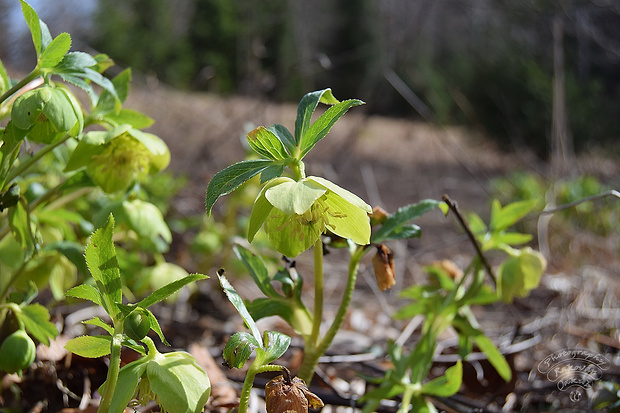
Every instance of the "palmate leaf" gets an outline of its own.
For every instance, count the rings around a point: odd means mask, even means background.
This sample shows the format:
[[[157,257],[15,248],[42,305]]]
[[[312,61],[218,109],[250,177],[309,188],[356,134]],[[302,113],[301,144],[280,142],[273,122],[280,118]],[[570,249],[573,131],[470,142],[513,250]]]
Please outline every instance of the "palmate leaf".
[[[266,159],[252,160],[242,161],[229,166],[217,173],[208,184],[205,201],[207,214],[210,215],[213,206],[219,197],[229,194],[248,180],[255,176],[274,164],[274,161]]]
[[[419,232],[415,231],[415,227],[402,227],[407,223],[440,205],[440,202],[432,199],[425,199],[416,204],[412,204],[402,207],[395,213],[390,215],[379,229],[372,237],[372,243],[380,243],[386,240],[393,239],[398,239],[403,236],[408,236],[410,235],[419,236]]]

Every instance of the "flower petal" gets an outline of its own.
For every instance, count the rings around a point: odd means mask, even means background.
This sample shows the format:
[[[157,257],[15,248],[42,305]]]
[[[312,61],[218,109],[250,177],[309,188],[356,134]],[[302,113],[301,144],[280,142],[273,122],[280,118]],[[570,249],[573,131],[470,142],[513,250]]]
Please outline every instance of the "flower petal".
[[[333,233],[344,238],[350,239],[358,245],[367,245],[370,241],[371,229],[368,214],[365,210],[349,202],[337,194],[328,192],[323,201],[324,205],[329,208],[325,213],[329,222],[328,227]]]
[[[298,215],[289,215],[279,211],[274,210],[270,216],[265,220],[265,231],[269,240],[276,250],[285,256],[291,258],[295,257],[312,246],[321,234],[321,229],[319,223],[303,223]]]
[[[269,215],[274,207],[266,198],[265,193],[268,189],[274,186],[291,180],[289,178],[279,177],[281,178],[276,178],[269,181],[265,184],[259,193],[253,205],[249,220],[248,233],[248,241],[251,243],[255,235],[261,227],[266,219]]]
[[[170,412],[195,413],[202,412],[210,395],[211,386],[208,376],[191,355],[183,352],[173,352],[163,355],[159,355],[147,364],[147,373],[152,391],[156,394],[162,408]]]
[[[330,181],[323,178],[314,176],[307,177],[307,181],[313,181],[324,187],[343,198],[344,200],[357,207],[363,209],[367,213],[371,213],[372,209],[370,205],[366,204],[363,200],[354,194],[335,184]]]
[[[314,202],[326,192],[326,188],[311,180],[304,179],[300,181],[289,180],[278,185],[272,187],[267,190],[265,194],[268,201],[276,208],[288,215],[296,214],[300,215],[307,211],[314,203]]]

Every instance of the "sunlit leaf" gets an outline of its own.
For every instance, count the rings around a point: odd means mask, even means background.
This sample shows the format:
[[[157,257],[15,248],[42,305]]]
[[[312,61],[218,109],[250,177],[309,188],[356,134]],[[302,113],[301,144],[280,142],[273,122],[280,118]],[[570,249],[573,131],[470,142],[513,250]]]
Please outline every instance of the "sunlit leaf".
[[[221,286],[229,300],[243,319],[246,325],[251,331],[253,338],[253,342],[257,343],[257,346],[262,348],[263,346],[262,338],[259,330],[247,309],[242,299],[235,290],[223,274],[218,274],[218,276]]]
[[[423,384],[421,391],[425,394],[442,397],[448,397],[457,393],[461,385],[463,376],[462,365],[460,359],[455,365],[447,369],[443,375]]]
[[[271,284],[271,279],[267,269],[261,257],[254,254],[247,249],[236,243],[233,248],[237,256],[247,269],[256,284],[263,294],[269,297],[278,297],[280,296],[275,290]]]
[[[253,353],[255,349],[262,347],[262,344],[257,341],[254,336],[246,332],[236,332],[227,342],[223,352],[223,357],[227,364],[232,368],[242,368],[249,358]]]
[[[98,358],[110,354],[112,337],[108,335],[98,335],[96,336],[80,336],[72,339],[65,345],[65,349],[82,357],[91,358]]]
[[[307,93],[301,100],[299,104],[295,124],[295,146],[300,146],[303,138],[310,125],[312,116],[319,102],[327,104],[336,104],[338,102],[333,95],[330,88]]]
[[[396,212],[390,215],[379,229],[372,235],[372,243],[380,243],[388,239],[391,239],[399,234],[399,228],[414,219],[419,217],[437,207],[441,203],[438,201],[430,199],[425,199],[416,204],[412,204],[402,207]]]
[[[61,33],[44,49],[39,57],[39,66],[42,68],[52,68],[62,61],[63,58],[69,50],[71,46],[71,36],[67,33]]]
[[[283,355],[286,351],[290,345],[291,341],[290,337],[282,333],[273,331],[265,331],[263,337],[264,344],[265,348],[265,358],[264,363],[266,364],[271,362],[277,359]]]
[[[277,160],[283,160],[288,158],[289,156],[284,145],[272,131],[262,126],[261,126],[246,134],[247,141],[252,149],[260,155],[268,159]]]
[[[55,337],[58,335],[58,331],[53,323],[49,321],[50,317],[48,310],[40,304],[36,303],[21,307],[22,311],[19,317],[30,334],[35,338],[46,345],[50,345],[50,339]]]
[[[42,50],[41,39],[41,31],[40,20],[38,15],[34,9],[26,2],[24,0],[20,0],[23,15],[30,30],[35,50],[37,57],[39,56]]]

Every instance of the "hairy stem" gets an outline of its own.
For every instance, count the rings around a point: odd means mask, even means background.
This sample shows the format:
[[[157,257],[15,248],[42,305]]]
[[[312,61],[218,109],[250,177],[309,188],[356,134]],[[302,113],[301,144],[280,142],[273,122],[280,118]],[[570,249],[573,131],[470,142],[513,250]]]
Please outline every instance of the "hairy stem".
[[[263,360],[261,358],[257,357],[250,366],[246,374],[240,397],[240,400],[238,409],[238,413],[246,413],[248,409],[251,390],[253,386],[254,379],[257,374],[269,371],[284,371],[285,369],[283,366],[266,364],[268,365],[262,365]]]

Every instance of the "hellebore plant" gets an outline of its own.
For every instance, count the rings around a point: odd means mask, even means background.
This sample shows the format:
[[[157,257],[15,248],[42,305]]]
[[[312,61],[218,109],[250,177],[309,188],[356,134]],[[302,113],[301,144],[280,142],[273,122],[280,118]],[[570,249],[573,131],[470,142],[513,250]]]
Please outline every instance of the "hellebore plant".
[[[418,227],[406,223],[440,204],[431,200],[405,207],[391,217],[383,216],[381,229],[371,238],[371,207],[356,195],[321,177],[306,176],[303,158],[329,131],[336,121],[352,107],[364,104],[359,100],[353,99],[340,102],[333,96],[330,88],[306,94],[299,103],[294,135],[278,123],[268,128],[258,127],[246,135],[249,145],[262,159],[245,160],[234,164],[217,173],[208,185],[206,196],[206,210],[209,215],[217,199],[232,192],[252,177],[260,175],[260,182],[263,186],[254,203],[249,219],[248,238],[250,242],[262,226],[268,239],[275,249],[290,260],[312,247],[314,259],[314,306],[311,313],[305,306],[301,298],[303,280],[292,265],[280,270],[274,277],[270,276],[262,259],[239,245],[235,246],[235,251],[267,298],[259,299],[248,304],[248,309],[256,319],[272,315],[279,315],[293,327],[304,339],[304,358],[298,376],[308,384],[312,379],[319,357],[325,353],[343,322],[352,295],[361,258],[371,250],[370,245],[390,239],[418,237],[420,232]],[[338,311],[326,332],[321,338],[320,329],[323,317],[324,257],[324,238],[333,239],[332,246],[348,246],[350,257],[347,283]],[[331,106],[311,124],[311,116],[320,102]],[[282,283],[282,295],[272,285],[273,281]],[[286,166],[291,176],[283,176]]]
[[[155,317],[148,307],[166,299],[187,284],[208,277],[198,274],[188,275],[155,291],[136,304],[123,304],[120,273],[113,242],[114,220],[111,214],[106,224],[92,235],[85,252],[86,262],[94,280],[94,285],[82,284],[67,291],[66,296],[89,300],[103,308],[113,321],[111,326],[98,317],[83,323],[103,328],[109,335],[82,336],[71,339],[66,345],[67,350],[84,357],[96,358],[110,355],[107,379],[100,389],[102,396],[98,412],[121,413],[130,404],[136,405],[156,401],[163,411],[174,413],[193,413],[202,412],[209,396],[211,388],[208,376],[191,355],[180,351],[163,354],[157,350],[152,339],[146,335],[152,330],[156,333],[164,344],[168,344]],[[126,346],[141,354],[141,358],[120,368],[122,346]]]

